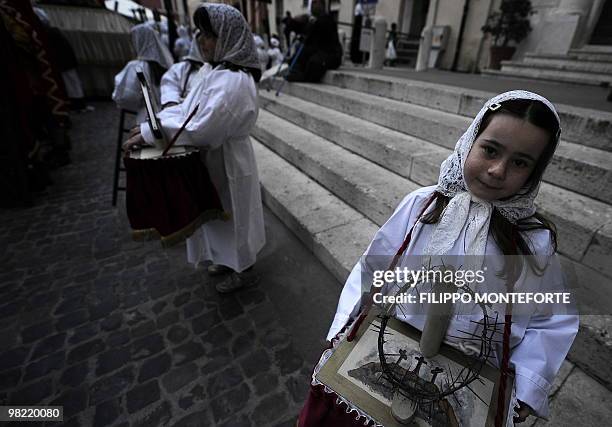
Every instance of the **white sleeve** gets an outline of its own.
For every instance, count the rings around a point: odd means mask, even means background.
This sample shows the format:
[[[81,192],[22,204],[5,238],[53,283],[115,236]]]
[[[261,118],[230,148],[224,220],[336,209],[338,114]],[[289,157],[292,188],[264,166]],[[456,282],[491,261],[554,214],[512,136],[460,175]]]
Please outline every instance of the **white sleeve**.
[[[549,416],[548,398],[554,379],[572,344],[578,330],[579,320],[578,315],[553,315],[546,317],[532,317],[529,322],[523,338],[519,344],[513,349],[510,359],[510,364],[515,368],[515,385],[517,398],[530,406],[538,416],[545,417]]]
[[[170,141],[173,138],[198,103],[199,105],[198,111],[186,127],[176,142],[176,145],[189,145],[212,148],[218,147],[232,136],[244,136],[239,133],[244,131],[247,136],[250,123],[255,121],[257,114],[257,108],[243,93],[246,89],[238,84],[232,85],[230,81],[225,83],[221,80],[209,85],[205,78],[194,88],[185,101],[178,105],[164,109],[159,114],[161,125]],[[147,123],[141,123],[141,134],[147,143],[154,143],[154,138]],[[234,112],[228,105],[229,101],[234,104]]]
[[[366,268],[364,262],[369,255],[381,255],[390,261],[402,244],[406,235],[421,212],[434,187],[428,187],[409,194],[400,203],[392,215],[376,234],[361,258],[354,267],[344,285],[338,304],[335,316],[326,338],[330,340],[342,329],[349,319],[353,318],[358,312],[363,291],[370,290],[371,282],[362,287],[362,269]]]
[[[181,81],[181,69],[182,71],[181,63],[176,64],[173,64],[167,72],[163,74],[160,87],[161,93],[161,104],[162,106],[170,102],[181,103],[181,89],[180,85]]]

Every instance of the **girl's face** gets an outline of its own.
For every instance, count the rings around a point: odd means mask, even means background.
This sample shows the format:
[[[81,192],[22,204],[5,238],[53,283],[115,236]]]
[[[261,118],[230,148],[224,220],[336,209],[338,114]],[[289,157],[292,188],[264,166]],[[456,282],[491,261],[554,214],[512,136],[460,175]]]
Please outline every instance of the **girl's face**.
[[[470,192],[479,198],[490,201],[503,199],[515,195],[526,183],[549,141],[550,137],[547,131],[519,118],[506,114],[497,114],[491,120],[489,124],[480,134],[474,143],[465,162],[464,171],[464,178]]]
[[[214,35],[205,33],[200,30],[197,35],[197,39],[201,55],[205,62],[212,62],[214,59],[214,55],[216,47],[217,39]]]

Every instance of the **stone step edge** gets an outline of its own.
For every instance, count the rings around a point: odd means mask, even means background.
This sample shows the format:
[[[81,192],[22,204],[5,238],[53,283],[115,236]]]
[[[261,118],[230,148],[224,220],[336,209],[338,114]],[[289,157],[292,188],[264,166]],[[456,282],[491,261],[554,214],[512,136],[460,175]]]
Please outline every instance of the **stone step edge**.
[[[351,89],[341,89],[335,86],[321,85],[312,88],[303,84],[289,84],[286,90],[288,95],[313,104],[349,115],[354,115],[362,119],[391,130],[402,133],[410,132],[408,128],[402,128],[406,122],[398,119],[401,109],[402,102],[368,94],[362,94]],[[595,147],[585,146],[565,140],[555,156],[556,166],[546,177],[546,181],[554,185],[580,195],[597,200],[604,203],[610,203],[607,192],[601,192],[597,180],[589,181],[585,187],[578,181],[574,179],[566,179],[565,175],[560,174],[565,166],[572,171],[589,171],[594,176],[606,177],[612,172],[611,163],[602,161],[607,157],[612,158],[612,153]],[[419,122],[421,118],[429,123],[438,122],[448,124],[442,126],[447,132],[456,134],[457,139],[469,120],[465,117],[414,104],[404,103],[411,106],[411,112],[404,112],[416,118],[415,122]],[[415,138],[421,139],[450,150],[452,146],[444,146],[438,143],[444,140],[449,141],[447,136],[429,134],[433,128],[429,126],[421,126],[420,132],[410,134]],[[338,105],[331,105],[325,100],[334,99],[341,99],[344,95],[346,102],[355,105],[366,105],[350,112],[339,109]],[[376,98],[377,102],[376,114],[369,115],[367,97]],[[266,102],[276,102],[271,96],[262,95]],[[576,157],[569,155],[570,151],[576,153],[582,153]],[[387,110],[388,114],[378,114],[383,110]],[[578,172],[573,175],[580,176]],[[398,122],[401,126],[395,126]]]
[[[612,80],[612,64],[579,61],[572,62],[553,59],[535,58],[527,58],[521,63],[526,67],[537,69],[542,69],[547,66],[554,67],[556,71],[578,73],[601,75],[610,75]]]
[[[380,81],[385,82],[389,81],[391,82],[435,90],[448,94],[476,99],[477,109],[469,111],[465,111],[458,109],[441,110],[451,113],[473,118],[487,100],[496,95],[498,93],[471,89],[440,83],[436,83],[403,77],[391,76],[365,72],[360,71],[356,72],[349,69],[340,69],[338,70],[329,70],[325,75],[322,83],[333,86],[342,87],[335,83],[333,79],[334,76],[347,76],[358,79],[360,78]],[[556,103],[557,112],[579,116],[587,116],[587,118],[595,118],[612,122],[612,112],[605,111],[566,104]],[[398,101],[420,105],[406,100],[391,98]],[[488,71],[495,72],[500,70],[495,70],[485,69]],[[430,104],[422,106],[431,108]],[[372,95],[384,97],[384,96],[373,94]]]
[[[282,196],[273,192],[265,178],[260,172],[262,199],[265,204],[315,255],[339,282],[339,286],[343,286],[353,264],[340,259],[333,245],[321,236],[331,230],[315,233],[310,231],[303,224],[297,212],[289,206],[285,206],[281,201]],[[612,390],[612,373],[608,361],[612,359],[612,342],[602,342],[601,337],[605,332],[598,323],[584,319],[588,321],[582,323],[574,344],[567,358],[609,389]],[[311,179],[254,138],[253,139],[256,155],[265,150],[284,164],[284,170],[289,173],[299,174]],[[377,231],[379,227],[361,215],[361,219],[353,222],[362,226],[369,226],[370,230]],[[370,238],[361,238],[362,252],[364,251],[373,236],[372,232]],[[338,199],[340,206],[344,205],[342,209],[360,214],[342,201]],[[320,186],[322,191],[331,194],[317,183],[313,181],[314,185]],[[346,234],[344,238],[339,240],[347,240],[353,236]],[[353,262],[354,264],[361,254],[357,254]],[[594,352],[598,355],[595,361],[592,357]],[[261,159],[261,154],[258,158],[258,164]]]
[[[251,135],[257,160],[262,191],[262,199],[265,204],[315,255],[335,277],[340,284],[344,283],[357,259],[361,256],[374,234],[378,229],[377,225],[283,158],[257,139]],[[263,155],[283,165],[280,173],[297,176],[298,180],[310,187],[313,198],[313,203],[308,205],[310,210],[305,213],[295,201],[296,206],[291,206],[279,191],[274,190],[274,181],[279,179],[278,173],[273,173],[261,167]],[[316,212],[321,212],[330,206],[331,201],[338,207],[338,214],[333,217],[341,218],[337,224],[319,229],[313,221],[308,222],[308,216],[312,216]],[[347,234],[353,239],[350,245],[337,243],[351,239],[339,239],[335,241],[329,239],[342,230],[346,230]],[[304,192],[304,188],[295,188],[296,194]],[[340,251],[349,249],[349,252],[344,254]]]
[[[562,60],[580,62],[592,62],[604,64],[608,65],[612,65],[612,53],[610,56],[610,61],[601,60],[595,59],[583,58],[579,58],[579,54],[573,53],[567,55],[553,54],[537,53],[529,52],[525,54],[525,58],[539,59],[550,60]]]
[[[405,103],[432,108],[449,113],[472,118],[478,113],[485,101],[496,95],[493,93],[474,90],[469,90],[459,87],[416,80],[361,72],[352,72],[348,70],[327,71],[323,81],[327,85],[348,89]],[[564,139],[579,144],[612,152],[612,144],[602,143],[602,134],[605,135],[608,128],[612,133],[612,113],[608,112],[563,104],[555,104],[562,120],[565,124]]]
[[[521,63],[527,66],[542,68],[548,66],[557,70],[566,71],[576,71],[588,73],[603,74],[612,74],[612,62],[599,61],[583,59],[574,59],[536,56],[536,57],[527,56],[521,61],[508,61],[508,63]],[[502,64],[507,62],[502,60]]]
[[[501,61],[502,69],[506,66],[538,71],[557,73],[576,74],[581,74],[586,79],[608,81],[608,82],[612,80],[612,73],[596,71],[565,68],[562,66],[558,66],[550,64],[537,64],[528,62],[510,61]]]
[[[533,79],[553,82],[558,83],[567,83],[591,86],[601,86],[605,84],[604,82],[594,79],[586,79],[578,77],[573,77],[562,75],[552,75],[545,73],[540,73],[536,76],[530,74],[534,69],[526,69],[520,68],[519,70],[507,69],[503,69],[501,70],[482,69],[482,74],[499,76],[504,78],[527,79]]]

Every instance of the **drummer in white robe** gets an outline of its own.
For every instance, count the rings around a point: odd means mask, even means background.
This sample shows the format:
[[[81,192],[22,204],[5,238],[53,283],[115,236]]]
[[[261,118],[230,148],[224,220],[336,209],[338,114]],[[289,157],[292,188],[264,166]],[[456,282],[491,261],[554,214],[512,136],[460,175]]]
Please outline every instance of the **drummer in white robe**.
[[[193,39],[188,53],[180,62],[173,64],[167,72],[162,76],[160,89],[161,91],[161,103],[163,109],[181,103],[192,89],[197,85],[204,75],[212,70],[210,64],[204,62],[200,53],[197,40]]]
[[[137,54],[137,59],[128,62],[122,70],[114,78],[115,86],[111,97],[120,108],[137,112],[137,122],[145,121],[146,115],[142,94],[136,72],[141,68],[158,103],[160,99],[159,86],[162,74],[173,64],[172,54],[162,42],[160,36],[150,24],[138,24],[131,29],[132,44]]]
[[[260,188],[254,153],[249,134],[256,121],[258,113],[258,97],[255,83],[261,74],[256,50],[252,35],[242,14],[233,7],[222,4],[204,4],[194,12],[194,21],[199,31],[197,37],[203,59],[211,64],[212,68],[192,90],[181,104],[164,109],[159,115],[163,129],[170,136],[174,135],[197,105],[199,109],[177,141],[179,145],[196,145],[206,150],[205,161],[212,180],[218,192],[224,208],[232,216],[230,221],[212,221],[202,226],[187,242],[187,260],[192,263],[209,260],[214,264],[208,268],[210,274],[230,273],[229,277],[215,286],[219,292],[229,292],[257,283],[258,277],[250,270],[256,260],[256,256],[265,244],[265,233]],[[154,139],[147,123],[142,123],[141,132],[128,140],[124,146],[126,150],[133,144],[153,143]]]

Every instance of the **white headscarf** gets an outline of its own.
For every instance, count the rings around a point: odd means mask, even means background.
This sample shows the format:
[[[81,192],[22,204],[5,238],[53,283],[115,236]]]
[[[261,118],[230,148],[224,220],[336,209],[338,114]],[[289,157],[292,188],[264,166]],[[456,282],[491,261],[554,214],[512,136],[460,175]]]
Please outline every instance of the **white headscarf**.
[[[150,24],[140,24],[132,27],[131,32],[132,42],[137,54],[138,59],[146,61],[152,61],[156,62],[161,66],[166,69],[170,68],[174,61],[168,48],[162,42],[160,36]]]
[[[209,16],[210,22],[217,37],[216,49],[214,55],[213,62],[228,62],[242,67],[256,69],[260,68],[256,47],[249,27],[242,14],[236,9],[230,6],[223,4],[211,4],[207,3],[200,6],[205,8]]]
[[[531,188],[531,183],[527,182],[525,187],[515,195],[505,200],[487,201],[478,198],[471,194],[468,190],[463,173],[466,159],[476,139],[480,125],[485,114],[491,107],[506,101],[519,99],[540,101],[552,111],[560,124],[559,117],[553,105],[546,98],[534,93],[520,90],[516,90],[500,94],[486,102],[467,130],[458,141],[452,154],[442,163],[438,183],[436,190],[450,198],[449,203],[443,212],[431,235],[430,239],[423,253],[433,255],[446,255],[454,245],[466,223],[470,220],[470,225],[466,231],[465,238],[465,255],[484,255],[491,216],[494,206],[509,221],[513,223],[531,216],[536,212],[534,201],[539,189],[539,183]],[[560,130],[556,137],[560,136]]]

